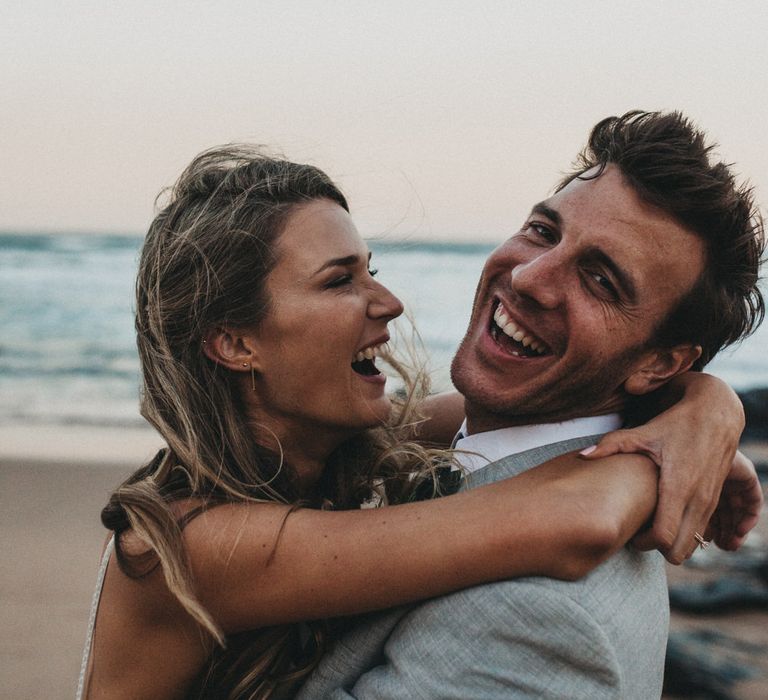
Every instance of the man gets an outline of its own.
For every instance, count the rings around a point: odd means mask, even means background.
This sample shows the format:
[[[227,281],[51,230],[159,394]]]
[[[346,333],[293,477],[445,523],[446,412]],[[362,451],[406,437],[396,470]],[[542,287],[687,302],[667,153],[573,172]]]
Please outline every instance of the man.
[[[479,283],[469,327],[452,365],[452,380],[466,398],[466,421],[456,447],[483,455],[464,455],[465,489],[516,474],[563,453],[592,445],[597,436],[621,425],[637,401],[679,373],[704,366],[720,348],[747,334],[761,318],[763,302],[756,285],[762,245],[761,226],[747,190],[737,188],[725,164],[710,164],[704,137],[680,114],[634,113],[604,120],[595,127],[575,173],[565,179],[552,197],[534,206],[522,229],[490,255]],[[661,555],[623,549],[582,580],[568,583],[540,577],[507,581],[464,590],[412,608],[377,614],[350,632],[322,662],[300,693],[299,698],[644,698],[660,696],[668,618],[667,590]]]

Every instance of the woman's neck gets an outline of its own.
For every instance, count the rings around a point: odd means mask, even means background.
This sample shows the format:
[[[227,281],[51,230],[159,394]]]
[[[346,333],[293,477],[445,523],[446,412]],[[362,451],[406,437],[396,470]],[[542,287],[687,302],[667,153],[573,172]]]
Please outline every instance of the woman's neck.
[[[254,437],[261,446],[273,452],[281,458],[282,463],[289,466],[300,496],[307,497],[311,495],[325,468],[329,457],[350,435],[340,434],[313,426],[286,425],[275,420],[261,416],[257,419],[252,417]]]

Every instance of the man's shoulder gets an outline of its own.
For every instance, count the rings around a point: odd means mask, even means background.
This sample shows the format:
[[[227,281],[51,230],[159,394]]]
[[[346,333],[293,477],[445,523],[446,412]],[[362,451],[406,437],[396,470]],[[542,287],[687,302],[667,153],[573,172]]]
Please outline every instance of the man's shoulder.
[[[546,577],[527,577],[486,584],[467,589],[466,593],[471,596],[501,598],[511,601],[524,599],[527,595],[555,600],[567,599],[589,611],[597,618],[610,620],[612,616],[631,609],[641,600],[666,600],[666,579],[663,559],[658,552],[640,552],[626,546],[578,581],[568,582]],[[472,488],[518,474],[564,454],[595,444],[603,435],[596,434],[572,438],[539,446],[523,452],[512,454],[468,475],[463,488]]]
[[[544,577],[530,577],[499,582],[493,594],[498,598],[513,602],[525,598],[542,601],[567,600],[586,612],[599,625],[615,626],[628,616],[635,616],[638,610],[646,610],[663,613],[660,619],[666,615],[667,599],[667,587],[663,557],[657,552],[641,552],[625,547],[581,579],[573,582]]]
[[[557,689],[551,693],[522,692],[518,697],[553,696],[573,692],[572,697],[659,697],[669,619],[668,601],[663,559],[658,553],[635,552],[625,549],[616,554],[581,580],[569,582],[540,577],[530,577],[484,584],[429,601],[413,609],[394,630],[387,643],[386,654],[393,659],[399,650],[406,649],[409,654],[420,653],[429,640],[456,639],[456,654],[471,658],[471,665],[491,655],[494,669],[504,668],[516,659],[526,659],[525,669],[511,664],[516,670],[506,684],[530,679],[534,686],[556,670],[545,686]],[[582,685],[590,691],[586,694],[573,691]],[[464,664],[462,672],[472,671]]]
[[[633,615],[635,610],[649,608],[665,610],[667,597],[666,578],[663,559],[658,552],[639,552],[625,547],[578,581],[566,581],[545,577],[526,577],[483,584],[427,601],[423,606],[438,608],[446,606],[458,609],[464,607],[486,606],[490,609],[506,608],[538,617],[547,613],[543,606],[550,604],[558,608],[581,609],[599,624],[616,624],[617,619],[625,615]]]

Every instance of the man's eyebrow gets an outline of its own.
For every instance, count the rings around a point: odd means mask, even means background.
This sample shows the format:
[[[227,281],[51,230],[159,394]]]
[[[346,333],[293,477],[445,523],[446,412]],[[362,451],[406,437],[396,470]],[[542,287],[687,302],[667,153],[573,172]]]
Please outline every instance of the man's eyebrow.
[[[598,248],[591,248],[588,252],[589,256],[609,269],[625,292],[630,303],[636,302],[636,288],[631,276],[606,253],[602,250]]]
[[[537,214],[542,215],[550,219],[555,224],[559,227],[562,223],[562,218],[558,211],[550,207],[545,202],[541,202],[534,205],[531,211],[532,214]]]
[[[345,257],[335,258],[327,261],[312,274],[314,276],[329,268],[336,267],[353,266],[359,263],[361,259],[359,255],[350,255]],[[368,255],[368,261],[371,257],[370,251]]]

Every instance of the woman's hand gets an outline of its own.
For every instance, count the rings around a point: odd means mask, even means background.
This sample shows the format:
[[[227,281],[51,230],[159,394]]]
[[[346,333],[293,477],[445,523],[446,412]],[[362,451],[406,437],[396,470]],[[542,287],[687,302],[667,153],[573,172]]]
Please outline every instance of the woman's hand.
[[[741,452],[737,451],[733,464],[724,484],[718,505],[710,521],[705,537],[712,540],[722,549],[734,551],[742,544],[747,534],[757,523],[764,499],[762,490],[753,463]]]
[[[733,460],[744,423],[743,406],[729,385],[710,375],[690,372],[673,379],[675,388],[682,391],[682,399],[662,414],[638,428],[617,431],[604,437],[595,449],[583,456],[592,459],[613,454],[635,452],[647,455],[661,468],[658,504],[652,527],[633,541],[641,549],[658,548],[671,563],[679,564],[691,555],[698,544],[694,534],[712,532],[718,544],[726,544],[729,549],[737,548],[746,534],[755,525],[762,500],[762,492],[753,467],[749,469],[741,458],[737,464]],[[708,526],[717,506],[717,522],[710,531]]]
[[[413,439],[422,443],[446,448],[450,446],[456,435],[464,419],[464,398],[457,390],[429,395],[422,403],[421,408],[425,418],[415,427]]]

